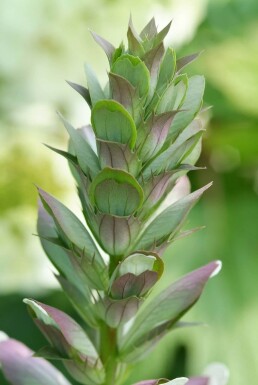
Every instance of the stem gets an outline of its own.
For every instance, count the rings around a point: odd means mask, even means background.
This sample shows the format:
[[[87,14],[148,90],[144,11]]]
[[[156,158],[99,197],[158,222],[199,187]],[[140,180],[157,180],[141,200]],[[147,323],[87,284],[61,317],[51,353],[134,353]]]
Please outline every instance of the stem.
[[[117,333],[116,329],[111,328],[103,322],[101,328],[101,339],[100,354],[106,373],[105,385],[114,385],[116,382],[116,375],[118,362],[117,361]]]

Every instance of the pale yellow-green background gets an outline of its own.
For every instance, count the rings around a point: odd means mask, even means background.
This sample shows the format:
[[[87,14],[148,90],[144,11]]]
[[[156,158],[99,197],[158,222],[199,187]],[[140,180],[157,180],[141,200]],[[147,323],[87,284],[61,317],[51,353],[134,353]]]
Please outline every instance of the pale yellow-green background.
[[[76,127],[89,122],[89,111],[84,101],[65,84],[65,79],[84,83],[83,63],[88,62],[93,66],[104,84],[108,65],[105,56],[89,34],[90,28],[117,45],[125,37],[130,11],[138,30],[154,15],[160,28],[173,18],[172,27],[166,42],[177,48],[179,56],[204,49],[201,59],[189,68],[190,73],[203,73],[207,78],[206,104],[212,104],[213,108],[205,137],[203,154],[199,164],[208,166],[207,170],[191,176],[193,188],[199,187],[213,179],[215,184],[194,210],[187,224],[188,228],[205,224],[206,229],[172,246],[166,254],[166,274],[160,286],[165,286],[180,275],[213,259],[222,259],[224,266],[221,275],[211,280],[199,304],[186,316],[187,320],[203,321],[210,326],[175,331],[159,345],[152,354],[136,367],[128,384],[140,379],[162,376],[197,375],[210,361],[222,361],[229,367],[231,374],[230,385],[256,384],[258,373],[257,359],[258,355],[258,290],[257,286],[258,266],[258,58],[258,2],[254,0],[176,0],[151,1],[97,0],[1,0],[0,7],[0,253],[0,327],[14,337],[21,339],[35,349],[40,347],[41,341],[19,300],[24,296],[44,297],[52,305],[68,307],[62,296],[55,292],[57,286],[48,263],[35,236],[36,206],[37,200],[34,182],[61,199],[79,214],[80,210],[73,183],[65,161],[42,146],[42,142],[65,149],[67,137],[54,112],[59,109]]]

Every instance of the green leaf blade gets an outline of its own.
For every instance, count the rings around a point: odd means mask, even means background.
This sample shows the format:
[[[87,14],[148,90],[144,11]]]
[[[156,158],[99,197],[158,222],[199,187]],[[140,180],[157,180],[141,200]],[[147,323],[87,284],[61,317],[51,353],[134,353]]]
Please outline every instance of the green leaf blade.
[[[141,59],[137,57],[127,54],[123,54],[125,55],[120,56],[117,60],[113,65],[111,69],[111,72],[115,73],[123,77],[129,81],[132,85],[134,87],[138,90],[139,96],[141,98],[146,97],[148,93],[150,85],[150,75],[148,69]]]
[[[205,85],[205,80],[203,76],[196,75],[189,78],[188,84],[188,88],[187,90],[185,99],[181,107],[183,111],[179,113],[173,121],[171,126],[169,136],[168,134],[168,139],[172,139],[188,125],[194,118],[200,110],[202,103],[204,93]]]
[[[214,261],[188,274],[168,287],[143,307],[137,315],[131,328],[120,344],[120,351],[122,355],[132,350],[134,346],[138,346],[145,341],[145,336],[157,327],[167,322],[176,322],[188,309],[192,307],[199,298],[208,279],[216,273],[220,267],[220,261]]]
[[[83,136],[80,131],[73,128],[71,124],[67,121],[60,115],[59,115],[70,137],[80,166],[84,173],[87,174],[90,172],[94,175],[99,172],[100,168],[99,163],[97,156],[87,141]]]
[[[85,71],[87,79],[87,82],[91,100],[93,106],[100,100],[105,99],[105,95],[103,89],[102,89],[98,80],[95,74],[90,65],[86,64],[85,67]]]
[[[80,221],[69,209],[56,199],[47,193],[43,190],[39,188],[38,190],[43,204],[47,210],[61,229],[64,234],[71,244],[76,246],[90,256],[94,256],[98,259],[101,264],[105,264],[104,263],[94,242],[92,238],[86,229]]]
[[[139,249],[149,250],[153,247],[161,240],[166,237],[170,236],[171,233],[176,233],[181,227],[186,217],[191,209],[198,200],[205,190],[206,191],[211,185],[210,183],[202,188],[196,191],[177,201],[170,206],[158,215],[149,225],[144,231],[140,238],[136,243],[135,247]]]
[[[53,307],[44,304],[40,302],[28,299],[25,299],[24,302],[34,311],[35,317],[46,325],[51,325],[59,329],[62,334],[68,343],[75,349],[79,352],[95,360],[99,359],[98,358],[98,354],[94,346],[84,331],[77,322],[76,322],[69,316],[63,312]]]

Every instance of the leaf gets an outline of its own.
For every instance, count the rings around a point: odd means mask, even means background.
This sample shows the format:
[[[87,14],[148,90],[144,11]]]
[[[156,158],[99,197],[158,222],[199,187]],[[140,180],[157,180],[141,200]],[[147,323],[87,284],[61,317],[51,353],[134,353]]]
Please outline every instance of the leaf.
[[[132,22],[131,17],[130,19],[127,34],[128,41],[128,45],[129,53],[135,56],[142,57],[144,54],[144,49],[141,43],[141,39],[140,37],[135,30],[133,25]]]
[[[118,48],[116,48],[114,53],[112,63],[116,63],[115,62],[120,56],[124,54],[125,50],[124,44],[122,41]]]
[[[78,164],[76,156],[73,155],[68,152],[58,149],[46,144],[44,144],[46,147],[67,159],[70,163],[71,162],[76,165]]]
[[[183,158],[184,163],[191,165],[195,165],[200,157],[202,148],[202,135],[194,146],[192,150],[190,151],[189,152],[187,156]]]
[[[143,201],[143,192],[141,187],[134,177],[124,171],[109,168],[105,168],[94,179],[90,187],[89,194],[92,204],[96,206],[100,212],[121,217],[131,216],[141,205]]]
[[[88,87],[93,107],[95,105],[97,101],[105,99],[105,95],[100,85],[94,72],[91,67],[87,64],[85,66],[85,70],[86,74]]]
[[[92,31],[91,32],[91,33],[94,39],[100,46],[103,49],[107,56],[110,63],[112,62],[112,59],[115,51],[115,47],[109,42],[107,40],[100,36],[96,33]]]
[[[144,140],[140,144],[139,154],[140,158],[144,161],[148,160],[156,155],[165,143],[171,124],[178,111],[171,111],[158,115],[153,115],[146,121],[141,133],[140,132],[139,136],[144,136]]]
[[[192,121],[201,108],[204,91],[205,85],[205,80],[203,76],[194,76],[189,79],[188,83],[188,87],[185,99],[181,107],[183,111],[178,113],[172,123],[168,137],[169,140],[176,136],[180,132]]]
[[[143,60],[147,67],[150,73],[150,96],[152,96],[157,83],[158,74],[161,62],[165,51],[164,46],[162,41],[161,43],[149,51],[144,55]]]
[[[50,214],[54,220],[56,224],[62,231],[65,236],[65,241],[69,243],[72,248],[74,244],[87,255],[90,257],[94,256],[104,268],[105,265],[101,256],[92,238],[86,229],[76,216],[65,206],[63,204],[53,197],[39,188],[38,190],[40,195],[41,200],[43,204],[46,209]]]
[[[45,346],[41,348],[36,352],[34,353],[33,357],[39,357],[44,358],[48,360],[61,360],[61,361],[65,358],[60,355],[56,349],[50,346]]]
[[[202,123],[200,119],[196,118],[183,130],[174,142],[173,145],[174,146],[177,148],[180,146],[190,138],[201,131],[202,129]]]
[[[142,360],[150,353],[163,336],[171,330],[169,327],[169,322],[166,323],[154,329],[156,330],[153,330],[144,336],[144,341],[143,341],[137,346],[135,345],[130,351],[128,350],[125,354],[121,353],[120,354],[122,362],[124,362],[128,364],[133,364]],[[119,329],[119,334],[120,338],[123,338],[123,335],[122,328]]]
[[[87,88],[75,83],[71,82],[72,81],[67,81],[68,84],[82,96],[89,106],[90,107],[92,107],[92,103],[89,91]]]
[[[199,141],[200,138],[204,132],[200,131],[188,139],[177,147],[177,145],[172,145],[166,150],[155,158],[146,168],[143,172],[143,177],[146,178],[150,177],[152,175],[157,175],[166,172],[175,171],[183,166],[183,162],[192,151]]]
[[[149,354],[153,350],[156,345],[166,334],[179,328],[198,326],[203,325],[199,323],[178,322],[174,323],[174,321],[169,321],[158,326],[153,330],[146,334],[144,338],[145,340],[139,346],[135,346],[130,352],[128,351],[125,356],[122,357],[122,361],[130,364],[135,363],[141,360]],[[118,331],[121,332],[121,330]]]
[[[43,247],[51,262],[53,263],[57,270],[66,276],[68,280],[80,290],[83,291],[89,303],[91,302],[91,293],[88,287],[98,290],[104,290],[107,288],[108,280],[108,273],[106,265],[103,265],[103,261],[98,259],[94,255],[91,257],[87,256],[84,251],[67,249],[60,239],[55,237],[50,237],[42,234],[48,233],[47,225],[48,227],[48,222],[44,222],[44,218],[40,220],[41,226],[45,226],[47,230],[39,228],[39,233]]]
[[[140,224],[136,218],[132,217],[126,218],[122,218],[114,216],[106,215],[100,216],[98,235],[100,243],[103,249],[112,256],[120,256],[125,254],[132,242],[135,238],[139,232]]]
[[[56,327],[62,334],[67,342],[76,350],[80,353],[97,361],[98,357],[98,353],[90,340],[82,328],[69,316],[63,312],[55,308],[33,300],[28,299],[24,299],[24,303],[25,303],[34,311],[35,317],[46,325],[50,325]]]
[[[143,29],[140,34],[140,37],[144,40],[148,40],[152,39],[156,34],[157,36],[157,29],[155,21],[155,20],[154,16]]]
[[[73,284],[77,285],[79,284],[78,277],[75,272],[68,255],[63,248],[58,245],[58,242],[61,242],[58,237],[58,232],[56,227],[54,221],[50,215],[44,208],[40,200],[38,211],[38,219],[37,228],[42,246],[45,252],[51,261],[58,271],[65,275]]]
[[[84,286],[84,290],[83,292],[79,289],[73,284],[71,283],[61,275],[56,275],[56,277],[62,288],[62,289],[70,302],[81,317],[86,323],[92,327],[97,328],[98,324],[96,320],[96,316],[94,314],[94,307],[89,294],[91,294],[87,287]]]
[[[74,167],[74,169],[77,175],[75,179],[78,185],[77,187],[78,189],[78,193],[82,206],[85,219],[95,238],[96,238],[96,233],[97,229],[96,222],[94,214],[94,210],[90,202],[90,200],[88,194],[89,187],[90,183],[89,179],[85,175],[79,167]]]
[[[176,151],[181,147],[188,142],[189,144],[189,140],[192,136],[194,142],[192,148],[189,148],[180,160],[189,165],[194,165],[197,161],[200,155],[201,149],[201,138],[204,131],[201,120],[197,117],[180,133],[170,148]]]
[[[204,226],[200,226],[189,230],[187,230],[180,232],[175,236],[176,235],[172,234],[172,238],[167,240],[169,244],[173,241],[173,242],[178,240],[189,236],[196,232],[204,229],[206,227]]]
[[[103,367],[100,367],[96,365],[95,367],[90,366],[87,361],[77,361],[67,360],[63,362],[63,363],[65,367],[70,374],[78,383],[86,385],[101,385],[104,383],[105,379],[105,371]]]
[[[129,81],[129,83],[137,89],[140,98],[147,96],[149,90],[150,80],[150,75],[148,70],[146,66],[140,58],[128,54],[124,54],[118,58],[111,68],[111,72],[119,75],[123,77]]]
[[[160,44],[164,39],[167,35],[170,29],[172,22],[171,20],[157,35],[153,38],[153,47],[154,47]]]
[[[133,324],[125,336],[120,341],[120,352],[121,356],[124,356],[136,347],[142,344],[149,338],[148,334],[154,332],[155,328],[159,327],[163,324],[170,322],[170,325],[177,322],[179,318],[181,318],[186,311],[190,309],[199,298],[208,279],[213,275],[214,275],[220,266],[220,261],[214,261],[188,274],[168,287],[158,295],[145,304],[145,305],[136,316]]]
[[[172,145],[171,145],[165,150],[159,154],[152,160],[145,165],[145,169],[143,169],[143,173],[144,179],[154,174],[159,174],[163,171],[169,171],[179,167],[180,165],[188,156],[193,151],[194,147],[198,144],[199,140],[203,133],[202,127],[199,121],[193,121],[177,138]],[[176,116],[175,117],[173,120],[175,120]]]
[[[33,357],[33,351],[20,342],[13,339],[9,339],[0,342],[0,366],[7,380],[13,385],[71,385],[71,383],[64,377],[62,373],[44,359]]]
[[[128,145],[133,148],[135,144],[137,133],[136,129],[135,124],[131,116],[125,108],[119,103],[113,100],[103,100],[96,103],[92,111],[91,119],[93,128],[95,132],[97,138],[106,141],[116,142]]]
[[[80,131],[73,128],[68,121],[67,121],[59,114],[60,117],[67,131],[70,136],[79,164],[85,174],[88,174],[89,170],[93,176],[97,174],[100,169],[99,162],[97,156],[87,141],[82,135]]]
[[[131,115],[133,115],[133,104],[134,104],[133,100],[137,97],[135,89],[128,80],[121,76],[120,75],[109,72],[109,78],[111,91],[112,95],[112,98],[121,104],[128,110]]]
[[[143,59],[144,62],[148,69],[150,73],[151,79],[151,81],[153,77],[155,79],[157,76],[161,60],[162,60],[164,53],[165,52],[163,43],[161,43],[156,47],[146,53]]]
[[[176,63],[176,56],[175,52],[172,48],[168,48],[166,51],[160,66],[160,68],[157,85],[156,90],[159,94],[163,91],[172,80],[175,73]]]
[[[172,189],[176,182],[178,178],[183,173],[185,173],[191,169],[190,165],[189,168],[184,169],[180,168],[166,173],[166,172],[156,176],[151,176],[147,181],[145,180],[142,186],[144,191],[144,195],[145,199],[140,212],[138,218],[144,221],[152,215],[156,211],[160,204],[164,201],[168,194]]]
[[[188,78],[186,74],[184,74],[179,76],[174,80],[170,84],[162,95],[157,105],[156,109],[156,113],[159,114],[178,109],[182,106],[187,91],[188,83]]]
[[[113,73],[109,71],[109,80],[111,91],[112,98],[117,101],[124,106],[129,113],[130,113],[134,120],[136,125],[137,126],[142,119],[143,111],[143,104],[144,100],[140,99],[138,93],[136,89],[128,80],[121,76]]]
[[[159,71],[158,76],[156,88],[153,96],[152,99],[148,105],[146,109],[146,116],[147,116],[152,113],[153,110],[155,110],[156,106],[165,90],[166,90],[168,86],[172,81],[174,76],[176,65],[176,57],[175,52],[172,48],[168,48],[164,54],[162,62],[161,62]]]
[[[177,72],[179,72],[186,66],[197,59],[200,55],[203,52],[199,52],[186,56],[182,57],[177,60],[176,65]]]
[[[150,250],[156,243],[158,244],[161,239],[168,237],[172,233],[176,233],[181,227],[186,217],[191,209],[198,200],[205,190],[207,190],[211,185],[210,183],[202,188],[182,198],[174,203],[166,209],[153,220],[147,227],[139,237],[134,246],[139,249]]]
[[[93,151],[97,154],[96,139],[96,137],[92,127],[89,123],[88,125],[83,126],[77,129],[80,133],[81,135],[84,139],[89,144]]]
[[[38,232],[43,248],[50,260],[59,272],[63,275],[75,286],[84,293],[85,297],[90,304],[91,302],[91,294],[88,287],[99,290],[104,290],[107,288],[108,280],[107,266],[103,265],[103,261],[95,258],[96,257],[86,257],[84,251],[74,250],[72,251],[66,248],[61,239],[57,238],[58,231],[52,218],[43,207],[41,203],[39,206],[38,227]]]
[[[134,176],[137,176],[141,168],[141,161],[138,157],[138,155],[136,152],[132,152],[128,146],[116,143],[102,141],[100,140],[98,141],[99,147],[99,156],[100,160],[101,168],[109,167],[126,171],[127,172]]]

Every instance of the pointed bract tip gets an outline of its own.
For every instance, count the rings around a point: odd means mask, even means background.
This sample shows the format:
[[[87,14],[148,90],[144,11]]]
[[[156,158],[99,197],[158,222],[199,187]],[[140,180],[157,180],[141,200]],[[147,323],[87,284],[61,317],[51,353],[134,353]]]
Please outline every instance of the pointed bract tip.
[[[36,183],[32,183],[39,193],[40,188]]]
[[[222,261],[218,260],[215,262],[216,266],[211,275],[210,274],[210,278],[214,277],[214,276],[218,275],[222,268]]]
[[[188,378],[184,377],[180,377],[166,383],[166,385],[183,385],[188,384],[186,383],[190,380]]]
[[[89,29],[89,31],[93,38],[96,42],[100,42],[98,41],[103,39],[100,35],[93,31],[94,30]]]
[[[46,143],[42,142],[41,144],[49,149],[51,149],[51,146]]]
[[[25,298],[21,301],[24,303],[28,305],[28,303],[29,305],[31,300],[27,298]]]
[[[39,311],[43,313],[46,316],[48,316],[48,314],[46,310],[40,306],[40,301],[39,303],[36,301],[32,299],[26,298],[23,299],[23,303],[24,303],[32,308],[33,311],[33,306],[35,309],[35,307],[39,309]]]
[[[168,33],[170,29],[173,21],[173,19],[171,19],[163,29],[163,30],[168,29]]]
[[[71,81],[67,80],[64,81],[71,87],[74,88],[76,85],[77,87],[77,84]],[[59,111],[55,111],[59,114],[61,113]]]
[[[227,366],[219,362],[213,362],[206,367],[203,374],[211,379],[212,383],[222,385],[226,385],[228,382],[230,376],[230,372]]]
[[[40,196],[43,191],[37,184],[36,184],[34,184],[34,185],[37,190],[39,194]]]
[[[0,343],[3,341],[5,341],[9,339],[9,337],[5,332],[1,331],[0,332]]]
[[[209,188],[213,185],[213,181],[212,181],[205,186],[207,190]]]

